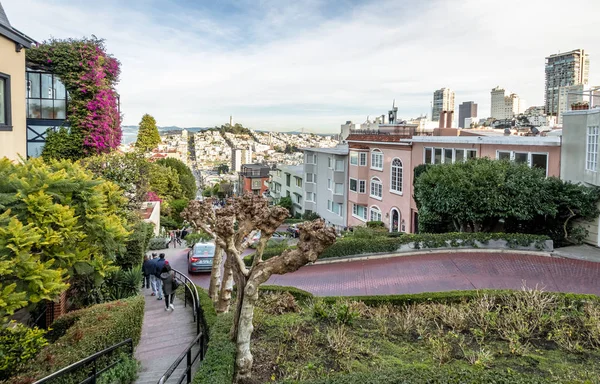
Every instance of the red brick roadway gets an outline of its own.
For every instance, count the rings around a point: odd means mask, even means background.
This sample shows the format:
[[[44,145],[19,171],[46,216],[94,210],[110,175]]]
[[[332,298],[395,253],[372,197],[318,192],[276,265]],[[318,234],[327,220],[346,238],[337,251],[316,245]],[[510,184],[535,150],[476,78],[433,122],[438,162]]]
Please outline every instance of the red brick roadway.
[[[516,253],[456,252],[458,253],[437,253],[381,259],[324,264],[306,266],[293,273],[272,277],[266,284],[294,286],[320,296],[378,295],[492,288],[497,289],[520,289],[524,283],[529,287],[537,286],[547,291],[586,293],[600,295],[600,263]],[[182,250],[169,260],[175,269],[187,272],[186,250]],[[210,274],[193,274],[190,278],[200,286],[208,287]]]

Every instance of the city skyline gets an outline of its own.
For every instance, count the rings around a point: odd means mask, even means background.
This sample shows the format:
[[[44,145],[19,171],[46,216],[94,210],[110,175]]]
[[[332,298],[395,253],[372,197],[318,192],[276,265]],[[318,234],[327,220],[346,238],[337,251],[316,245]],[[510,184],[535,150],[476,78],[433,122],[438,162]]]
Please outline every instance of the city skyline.
[[[336,132],[346,120],[360,122],[385,112],[393,99],[397,101],[399,117],[408,118],[430,113],[433,91],[447,86],[456,92],[456,105],[471,100],[478,104],[481,118],[490,110],[489,92],[496,84],[512,90],[527,100],[529,105],[544,105],[544,58],[552,54],[581,48],[590,53],[590,85],[598,84],[600,73],[595,66],[600,44],[594,37],[594,10],[600,10],[600,5],[593,1],[578,1],[579,8],[588,10],[577,17],[561,19],[561,28],[543,28],[530,20],[550,20],[558,1],[501,4],[471,1],[445,2],[344,1],[335,3],[315,0],[299,3],[262,2],[258,5],[251,1],[210,3],[135,1],[122,5],[115,1],[107,1],[100,7],[88,7],[77,1],[5,0],[3,4],[14,27],[23,30],[36,40],[94,35],[106,39],[107,49],[122,61],[123,68],[119,90],[125,125],[136,125],[144,112],[154,115],[161,126],[211,126],[223,124],[232,113],[238,122],[256,129],[298,130],[303,127],[313,132]],[[504,28],[489,20],[490,13],[502,20],[509,20],[520,28]]]

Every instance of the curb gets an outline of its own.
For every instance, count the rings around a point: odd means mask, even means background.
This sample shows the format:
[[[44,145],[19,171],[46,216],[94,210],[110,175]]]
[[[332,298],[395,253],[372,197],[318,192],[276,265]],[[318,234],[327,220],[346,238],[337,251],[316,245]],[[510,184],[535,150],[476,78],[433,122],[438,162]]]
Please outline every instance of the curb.
[[[318,260],[310,265],[330,264],[357,261],[363,261],[401,257],[414,256],[418,256],[426,254],[440,254],[475,253],[499,253],[522,254],[535,256],[539,256],[555,258],[564,258],[557,255],[553,255],[552,252],[518,250],[506,249],[467,249],[445,248],[439,248],[435,249],[423,250],[409,252],[395,253],[374,253],[324,259]]]

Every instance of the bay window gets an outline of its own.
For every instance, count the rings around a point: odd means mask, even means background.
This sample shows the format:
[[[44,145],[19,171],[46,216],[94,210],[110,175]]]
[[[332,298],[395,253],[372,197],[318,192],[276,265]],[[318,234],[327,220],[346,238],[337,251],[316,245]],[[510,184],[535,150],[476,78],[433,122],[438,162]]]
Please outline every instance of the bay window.
[[[384,169],[383,168],[383,154],[380,150],[376,149],[374,149],[371,153],[371,169],[380,170]]]
[[[377,199],[382,199],[382,194],[383,186],[380,179],[375,177],[371,179],[370,192],[370,196]]]

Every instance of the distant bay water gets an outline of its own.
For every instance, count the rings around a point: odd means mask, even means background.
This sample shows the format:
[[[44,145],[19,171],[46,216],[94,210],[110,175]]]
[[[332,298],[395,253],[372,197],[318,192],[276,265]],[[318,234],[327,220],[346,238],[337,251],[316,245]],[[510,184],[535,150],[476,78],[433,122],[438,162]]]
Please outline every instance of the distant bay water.
[[[139,126],[122,126],[122,144],[130,144],[136,141]],[[158,127],[159,134],[163,134],[167,132],[180,132],[184,129],[180,127],[170,126],[172,127]],[[189,132],[197,132],[208,129],[207,128],[197,127],[191,127],[189,128],[184,128]]]

